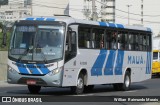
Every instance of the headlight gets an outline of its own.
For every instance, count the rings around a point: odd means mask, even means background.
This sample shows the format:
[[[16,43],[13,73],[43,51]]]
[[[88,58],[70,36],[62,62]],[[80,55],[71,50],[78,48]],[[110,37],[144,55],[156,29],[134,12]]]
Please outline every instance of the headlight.
[[[51,76],[52,76],[60,72],[63,68],[64,67],[60,67],[60,68],[55,69],[49,72],[48,75]]]
[[[17,72],[17,71],[8,65],[8,71],[14,74],[19,72]]]

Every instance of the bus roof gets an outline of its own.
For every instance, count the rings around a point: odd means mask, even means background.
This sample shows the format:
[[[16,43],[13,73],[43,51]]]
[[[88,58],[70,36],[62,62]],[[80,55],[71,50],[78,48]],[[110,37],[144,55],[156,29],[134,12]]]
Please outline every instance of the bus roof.
[[[55,16],[51,17],[30,17],[19,19],[21,20],[36,21],[62,21],[68,23],[66,24],[76,23],[83,24],[96,25],[100,26],[104,27],[103,26],[107,27],[118,28],[125,29],[140,30],[145,31],[152,32],[150,28],[146,27],[138,26],[133,26],[118,24],[114,23],[102,22],[87,20],[77,19],[67,16]]]

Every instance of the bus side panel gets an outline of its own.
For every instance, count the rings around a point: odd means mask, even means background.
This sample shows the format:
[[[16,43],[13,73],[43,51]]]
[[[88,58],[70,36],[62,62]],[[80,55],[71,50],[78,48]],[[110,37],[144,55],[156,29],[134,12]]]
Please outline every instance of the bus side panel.
[[[112,66],[107,68],[106,65],[108,65],[107,62],[108,61],[110,62],[108,58],[111,58],[113,61],[112,65],[114,66],[115,58],[115,57],[116,51],[99,50],[91,49],[90,50],[86,49],[80,49],[77,56],[73,59],[67,62],[64,67],[63,84],[63,86],[75,86],[77,81],[76,81],[78,77],[80,70],[85,69],[87,70],[87,85],[98,84],[105,84],[118,82],[118,83],[123,81],[123,77],[122,75],[118,75],[114,76],[112,72],[114,72]],[[107,69],[108,74],[105,74],[105,72]],[[111,56],[113,57],[110,57]]]
[[[66,86],[75,86],[77,82],[77,80],[80,70],[85,69],[87,70],[87,74],[88,79],[91,79],[88,76],[92,74],[90,72],[91,68],[91,64],[92,66],[96,60],[97,55],[98,57],[99,51],[100,50],[95,51],[97,50],[89,50],[85,49],[87,50],[79,50],[77,56],[69,61],[65,63],[64,68],[63,80],[63,84],[61,85]]]
[[[125,54],[126,54],[124,60],[125,61],[124,65],[126,65],[126,68],[130,68],[131,70],[131,82],[138,82],[148,79],[152,78],[151,77],[151,57],[152,57],[151,53],[147,52],[133,51],[126,51]]]
[[[119,83],[123,83],[125,71],[129,68],[131,69],[131,82],[137,82],[145,80],[151,78],[151,53],[146,52],[134,51],[111,50],[104,50],[84,49],[80,49],[78,52],[77,56],[73,59],[67,62],[64,67],[63,84],[63,86],[75,86],[77,81],[76,81],[78,77],[80,70],[85,69],[87,70],[87,85],[98,84],[106,84]]]

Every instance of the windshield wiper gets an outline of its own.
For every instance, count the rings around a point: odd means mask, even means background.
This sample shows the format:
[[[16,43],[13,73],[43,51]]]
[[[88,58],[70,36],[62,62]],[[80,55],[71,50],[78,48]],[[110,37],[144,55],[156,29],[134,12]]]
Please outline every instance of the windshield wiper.
[[[26,51],[19,57],[17,61],[19,61],[17,62],[21,61],[22,57],[26,56],[32,49],[28,49],[30,48],[26,49]]]
[[[44,52],[41,49],[40,52],[44,59],[44,61],[45,63],[48,63],[46,56],[45,55]],[[37,53],[38,46],[40,45],[36,44],[36,53]],[[37,42],[36,42],[37,43]]]
[[[47,59],[44,53],[44,52],[41,51],[42,56],[43,56],[45,64],[46,63],[48,63]]]

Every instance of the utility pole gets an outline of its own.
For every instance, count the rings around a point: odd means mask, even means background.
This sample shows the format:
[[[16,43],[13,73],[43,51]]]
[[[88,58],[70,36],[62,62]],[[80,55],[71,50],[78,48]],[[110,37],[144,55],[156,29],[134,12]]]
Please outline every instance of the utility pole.
[[[95,0],[92,0],[92,17],[93,21],[96,21],[97,19],[97,15],[95,3]]]
[[[141,23],[143,26],[143,0],[141,0]]]
[[[130,25],[130,19],[129,14],[130,16],[130,12],[129,8],[133,5],[127,5],[128,9],[128,25]]]

